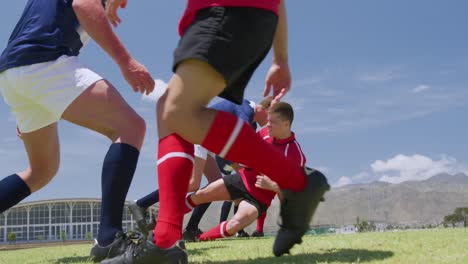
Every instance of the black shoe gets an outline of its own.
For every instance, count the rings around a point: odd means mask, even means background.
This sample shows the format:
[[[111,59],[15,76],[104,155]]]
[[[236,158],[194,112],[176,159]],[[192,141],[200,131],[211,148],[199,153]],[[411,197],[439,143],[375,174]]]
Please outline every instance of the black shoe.
[[[188,264],[188,255],[186,250],[184,241],[178,241],[171,247],[167,249],[162,249],[158,247],[154,244],[152,240],[140,239],[136,245],[129,246],[126,251],[122,254],[116,257],[102,261],[101,264]]]
[[[204,232],[198,228],[199,229],[193,230],[189,229],[185,229],[183,233],[183,239],[188,242],[195,242],[199,240],[200,235]]]
[[[242,238],[249,238],[250,236],[248,233],[243,230],[240,230],[239,233],[238,231],[236,236]]]
[[[251,237],[264,237],[264,233],[260,231],[254,231],[251,235]]]
[[[330,187],[325,176],[319,171],[305,167],[306,179],[307,181],[304,190],[299,192],[295,192],[288,190],[283,190],[283,199],[281,202],[281,211],[280,213],[282,221],[281,227],[276,237],[273,248],[273,252],[275,256],[280,256],[286,253],[296,244],[300,244],[302,242],[301,238],[309,229],[310,222],[318,205],[323,198],[324,193],[330,189]]]
[[[119,255],[124,253],[129,246],[134,245],[132,239],[136,239],[137,237],[130,235],[125,234],[121,232],[117,232],[115,238],[113,242],[107,246],[100,246],[96,239],[94,245],[91,249],[90,253],[90,257],[91,261],[95,262],[99,262],[107,258],[111,258]]]
[[[133,219],[136,223],[138,230],[145,236],[147,236],[148,232],[151,229],[148,229],[148,222],[147,224],[146,217],[147,209],[143,207],[138,206],[136,202],[131,202],[128,204],[128,208],[133,217]]]

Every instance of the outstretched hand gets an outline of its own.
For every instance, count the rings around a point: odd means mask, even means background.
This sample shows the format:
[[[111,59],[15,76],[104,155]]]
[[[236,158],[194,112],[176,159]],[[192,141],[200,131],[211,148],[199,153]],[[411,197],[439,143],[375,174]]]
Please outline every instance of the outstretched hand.
[[[155,82],[153,78],[145,67],[134,59],[132,59],[125,64],[120,66],[121,72],[126,80],[130,85],[135,92],[139,92],[143,94],[149,95],[153,91],[155,87]]]
[[[121,23],[121,19],[118,15],[117,12],[119,8],[125,8],[127,5],[127,0],[107,0],[105,8],[107,18],[114,27],[116,27]]]
[[[272,91],[273,98],[272,105],[280,101],[290,89],[291,85],[291,75],[288,64],[278,64],[274,63],[270,68],[267,74],[266,79],[266,84],[263,96],[268,96]]]

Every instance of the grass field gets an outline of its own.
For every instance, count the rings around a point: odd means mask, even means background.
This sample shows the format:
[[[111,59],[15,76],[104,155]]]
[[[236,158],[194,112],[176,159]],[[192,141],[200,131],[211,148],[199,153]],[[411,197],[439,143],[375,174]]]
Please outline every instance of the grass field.
[[[342,235],[306,236],[302,244],[294,247],[291,255],[276,258],[272,254],[273,237],[254,239],[236,239],[199,243],[188,243],[189,263],[230,263],[234,264],[253,263],[257,264],[302,263],[468,263],[468,229],[464,229],[448,229],[375,233],[366,233]],[[65,263],[88,263],[88,255],[91,245],[63,245],[65,246],[28,249],[0,251],[0,264]]]

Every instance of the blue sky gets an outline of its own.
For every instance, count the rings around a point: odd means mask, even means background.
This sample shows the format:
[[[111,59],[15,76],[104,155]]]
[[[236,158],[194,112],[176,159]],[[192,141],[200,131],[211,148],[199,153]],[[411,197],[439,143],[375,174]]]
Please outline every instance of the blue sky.
[[[468,172],[468,124],[466,120],[468,109],[468,37],[464,29],[468,22],[468,2],[462,0],[444,1],[401,0],[374,1],[370,0],[350,1],[323,0],[319,1],[288,1],[288,10],[290,41],[290,60],[293,76],[293,88],[285,99],[295,107],[296,117],[293,127],[311,166],[321,168],[335,186],[379,180],[394,182],[425,179],[439,172]],[[172,53],[178,41],[177,24],[186,1],[130,1],[127,9],[121,11],[123,22],[116,31],[132,54],[149,69],[162,88],[171,76]],[[28,199],[33,200],[73,197],[99,197],[101,164],[110,142],[97,134],[61,121],[60,126],[62,155],[61,167],[57,176],[48,186]],[[118,67],[92,42],[82,50],[82,60],[91,68],[112,82],[128,101],[147,122],[148,130],[137,171],[128,198],[135,199],[157,188],[155,164],[155,155],[157,148],[154,101],[132,92],[120,74]],[[28,166],[21,141],[15,137],[15,122],[6,104],[0,102],[0,175],[6,176]],[[16,0],[4,5],[0,12],[0,45],[4,47],[26,1]],[[268,57],[255,74],[248,87],[246,97],[255,100],[260,99],[263,90],[264,78],[272,57]]]

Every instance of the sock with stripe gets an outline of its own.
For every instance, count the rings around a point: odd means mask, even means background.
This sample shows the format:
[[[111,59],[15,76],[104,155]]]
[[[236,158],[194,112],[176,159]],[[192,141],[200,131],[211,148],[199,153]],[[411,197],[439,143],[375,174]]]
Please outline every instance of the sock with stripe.
[[[277,182],[281,189],[289,189],[293,191],[301,191],[305,186],[306,180],[303,168],[288,159],[278,150],[272,145],[267,143],[257,135],[251,126],[234,115],[220,111],[219,110],[206,136],[201,145],[222,158],[245,165],[259,172],[269,176],[273,181]]]
[[[196,208],[197,206],[193,201],[191,197],[191,195],[187,195],[185,201],[185,207],[183,209],[183,213],[186,214],[190,212]]]
[[[182,236],[182,224],[184,215],[184,211],[186,207],[186,197],[189,181],[192,174],[194,159],[193,155],[194,149],[193,145],[176,134],[171,134],[164,138],[160,139],[158,150],[158,160],[157,165],[160,201],[159,202],[159,210],[157,224],[154,230],[154,241],[157,246],[164,249],[173,246],[177,240],[180,240]]]
[[[207,231],[200,235],[199,240],[201,241],[205,241],[214,240],[219,238],[223,238],[232,236],[232,234],[229,234],[227,231],[227,225],[228,221],[224,221],[213,228]]]

